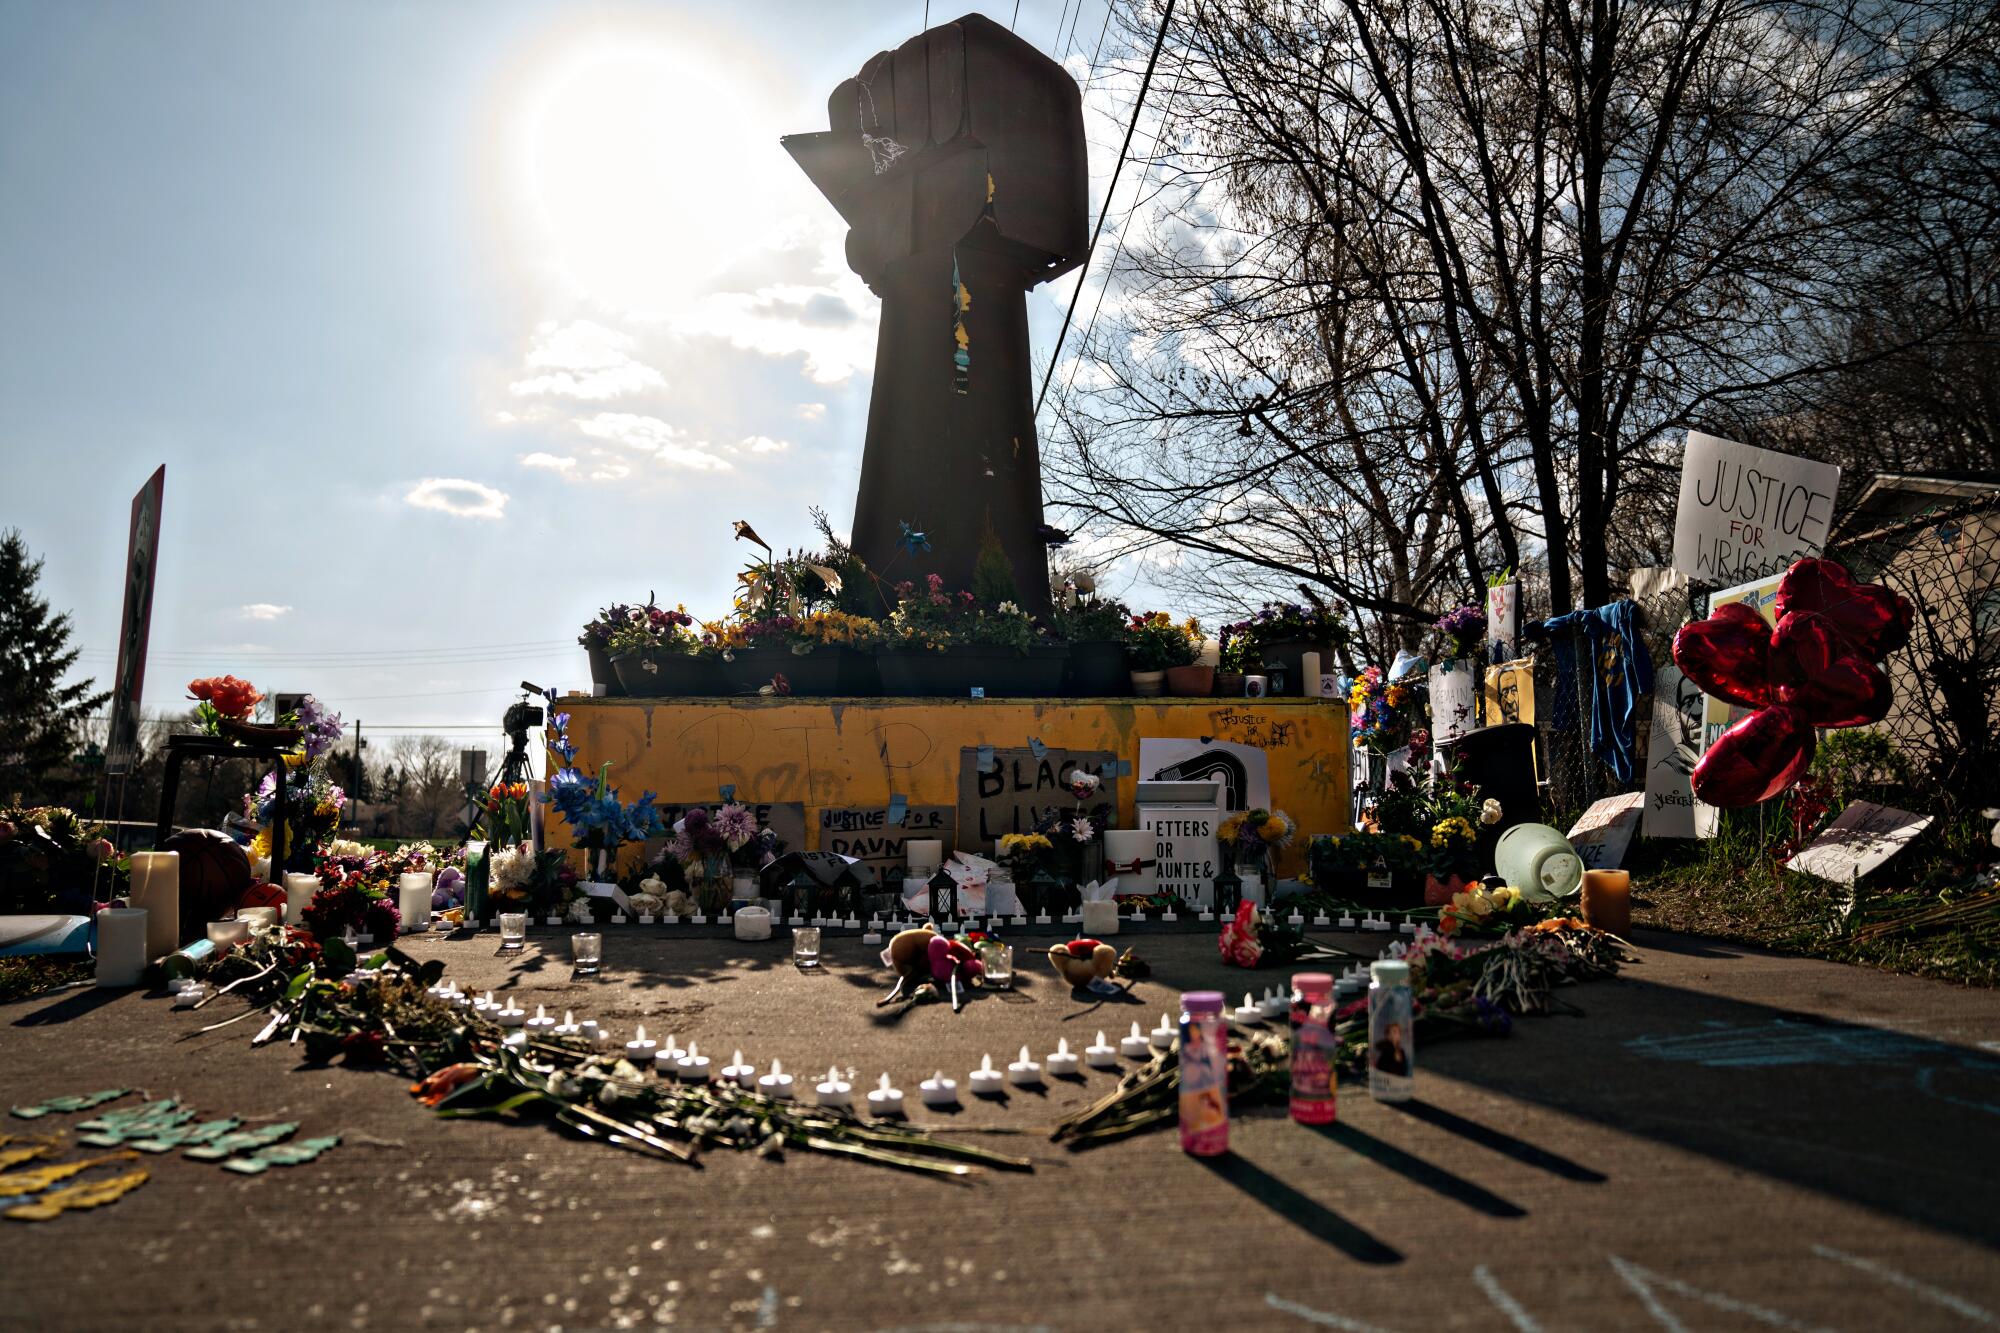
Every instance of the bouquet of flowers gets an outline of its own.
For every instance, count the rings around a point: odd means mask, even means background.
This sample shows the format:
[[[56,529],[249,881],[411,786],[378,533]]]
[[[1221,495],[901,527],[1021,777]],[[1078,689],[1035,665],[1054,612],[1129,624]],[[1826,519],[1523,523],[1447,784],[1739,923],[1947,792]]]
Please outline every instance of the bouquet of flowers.
[[[574,765],[578,751],[568,735],[569,713],[553,711],[556,695],[551,689],[545,693],[551,707],[548,730],[550,748],[562,758],[563,766],[551,774],[544,800],[553,805],[571,829],[576,846],[598,852],[597,863],[601,874],[614,862],[617,848],[624,842],[649,838],[660,828],[660,819],[654,805],[657,796],[649,790],[629,806],[621,801],[617,790],[609,786],[610,763],[603,765],[594,781]]]
[[[603,642],[606,649],[613,656],[657,654],[681,656],[692,656],[712,646],[709,640],[695,631],[696,619],[681,605],[669,610],[649,603],[645,606],[624,608],[624,620],[606,630]]]
[[[1544,913],[1512,886],[1489,888],[1475,881],[1462,892],[1455,894],[1440,913],[1438,932],[1446,936],[1506,936],[1518,928],[1535,925],[1544,919]]]
[[[284,780],[287,811],[285,866],[272,868],[274,878],[288,869],[304,872],[316,868],[329,851],[346,803],[346,791],[328,775],[324,758],[307,761],[301,756],[288,756]],[[253,860],[270,857],[273,850],[277,787],[275,774],[267,772],[254,792],[243,795],[241,809],[244,821],[259,828],[247,851]],[[295,758],[304,766],[292,766]]]
[[[222,720],[240,722],[247,721],[253,709],[265,696],[248,682],[228,675],[197,679],[188,683],[189,697],[199,701],[195,716],[205,734],[220,735]]]
[[[1102,777],[1074,767],[1067,775],[1065,784],[1075,803],[1071,809],[1050,808],[1037,823],[1034,831],[1050,843],[1052,860],[1058,873],[1072,883],[1082,883],[1086,851],[1099,843],[1103,830],[1109,826],[1112,813],[1109,803],[1096,799],[1101,789]]]
[[[1224,819],[1217,830],[1219,840],[1232,854],[1239,869],[1266,871],[1275,852],[1289,846],[1296,833],[1295,822],[1282,811],[1258,808],[1234,813]]]
[[[1445,637],[1450,645],[1450,657],[1459,658],[1471,655],[1485,635],[1489,623],[1486,612],[1482,604],[1467,604],[1448,612],[1434,623],[1433,629]]]
[[[1411,723],[1424,685],[1415,679],[1388,681],[1380,667],[1370,666],[1363,669],[1350,688],[1349,699],[1351,732],[1366,749],[1378,754],[1387,754],[1402,747],[1411,737]]]
[[[1133,670],[1146,672],[1191,665],[1197,661],[1204,638],[1198,621],[1192,618],[1177,624],[1167,613],[1154,611],[1133,616],[1127,630],[1128,649]]]
[[[1271,914],[1252,902],[1240,903],[1233,918],[1223,924],[1218,939],[1218,947],[1223,960],[1231,965],[1246,968],[1281,966],[1312,958],[1334,957],[1338,955],[1308,940],[1300,930],[1279,924]]]
[[[684,883],[692,887],[703,912],[719,913],[728,905],[733,873],[760,870],[785,850],[783,841],[769,827],[760,827],[753,811],[743,803],[727,802],[712,811],[702,807],[691,808],[675,824],[663,856],[676,867]]]
[[[997,840],[998,860],[1009,870],[1009,875],[1016,884],[1026,884],[1036,872],[1050,870],[1054,855],[1054,844],[1048,836],[1038,832],[1008,833]]]

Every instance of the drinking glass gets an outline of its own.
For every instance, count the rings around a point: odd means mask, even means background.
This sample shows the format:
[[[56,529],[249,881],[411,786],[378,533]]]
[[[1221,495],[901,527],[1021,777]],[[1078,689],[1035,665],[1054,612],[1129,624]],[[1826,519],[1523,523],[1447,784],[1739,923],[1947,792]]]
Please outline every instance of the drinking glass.
[[[984,965],[984,976],[988,986],[997,989],[1011,989],[1012,981],[1014,951],[1013,946],[1003,943],[982,946],[979,951]]]
[[[574,972],[579,975],[596,975],[600,970],[602,958],[602,934],[597,932],[574,932],[571,940]]]
[[[528,918],[526,913],[503,913],[498,916],[500,935],[500,953],[505,954],[518,953],[524,949]]]
[[[814,969],[820,965],[821,930],[817,927],[798,927],[793,932],[795,965],[802,969]]]

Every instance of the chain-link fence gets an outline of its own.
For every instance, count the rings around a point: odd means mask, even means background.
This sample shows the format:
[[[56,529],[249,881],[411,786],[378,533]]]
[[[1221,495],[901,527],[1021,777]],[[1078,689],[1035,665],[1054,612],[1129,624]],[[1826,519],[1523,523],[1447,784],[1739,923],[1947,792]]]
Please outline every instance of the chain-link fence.
[[[1890,737],[1902,773],[1875,775],[1882,783],[1898,777],[1947,810],[2000,804],[2000,538],[2000,503],[1985,499],[1926,511],[1849,538],[1825,553],[1847,567],[1857,582],[1881,582],[1909,599],[1916,613],[1910,643],[1883,662],[1895,693],[1889,714],[1874,730]],[[1530,641],[1538,769],[1546,810],[1552,819],[1567,820],[1604,796],[1643,788],[1652,733],[1652,697],[1641,694],[1632,710],[1634,759],[1629,780],[1619,781],[1605,761],[1611,743],[1592,733],[1597,664],[1592,641],[1577,623]],[[1637,629],[1654,669],[1670,665],[1672,639],[1680,625],[1707,615],[1714,586],[1679,584],[1636,599]]]

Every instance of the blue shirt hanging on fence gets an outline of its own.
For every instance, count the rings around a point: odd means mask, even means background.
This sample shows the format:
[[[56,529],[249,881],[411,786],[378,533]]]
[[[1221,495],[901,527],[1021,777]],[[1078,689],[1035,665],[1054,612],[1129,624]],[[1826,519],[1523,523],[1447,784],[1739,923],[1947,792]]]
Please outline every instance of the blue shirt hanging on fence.
[[[1527,638],[1550,640],[1557,658],[1557,677],[1552,724],[1559,729],[1571,725],[1575,718],[1574,680],[1576,671],[1574,631],[1582,631],[1592,653],[1591,741],[1593,750],[1621,785],[1633,781],[1638,700],[1652,689],[1652,663],[1638,628],[1637,604],[1628,599],[1597,608],[1573,612],[1526,627]]]

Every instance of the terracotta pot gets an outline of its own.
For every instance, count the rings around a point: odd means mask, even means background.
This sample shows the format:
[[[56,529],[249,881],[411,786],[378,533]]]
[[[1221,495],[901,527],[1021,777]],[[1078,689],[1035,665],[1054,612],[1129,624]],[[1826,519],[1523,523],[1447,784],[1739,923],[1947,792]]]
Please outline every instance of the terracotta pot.
[[[1164,671],[1143,671],[1135,670],[1130,673],[1130,679],[1133,695],[1141,697],[1159,697],[1163,692],[1165,675]]]
[[[1218,671],[1215,678],[1215,693],[1221,697],[1241,697],[1244,692],[1245,673]]]
[[[1168,693],[1177,697],[1207,697],[1213,693],[1215,680],[1215,669],[1211,666],[1202,664],[1168,667],[1165,672],[1165,683]]]

